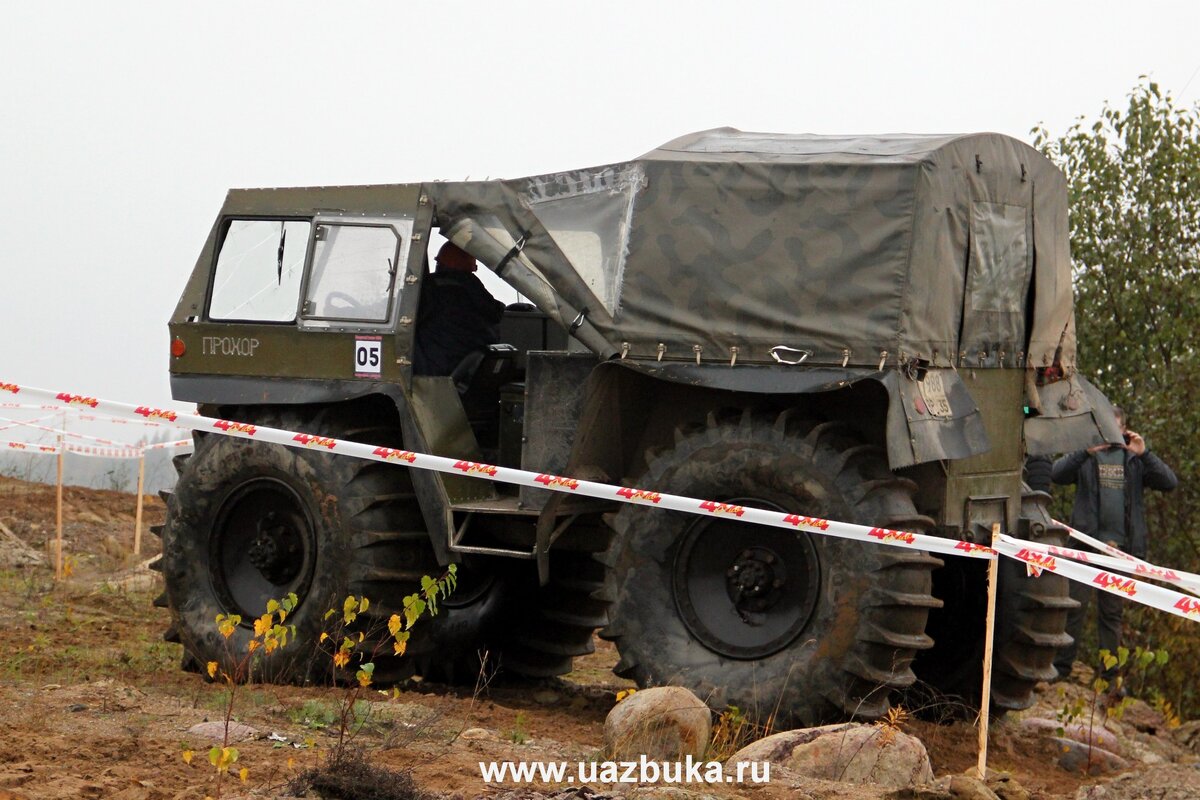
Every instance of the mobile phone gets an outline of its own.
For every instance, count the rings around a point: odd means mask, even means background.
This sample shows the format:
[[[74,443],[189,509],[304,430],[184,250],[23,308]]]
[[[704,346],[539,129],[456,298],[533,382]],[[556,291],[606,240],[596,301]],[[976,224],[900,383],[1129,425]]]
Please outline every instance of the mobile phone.
[[[1127,432],[1126,431],[1123,435],[1124,440],[1126,444],[1130,443],[1131,441],[1131,434]]]

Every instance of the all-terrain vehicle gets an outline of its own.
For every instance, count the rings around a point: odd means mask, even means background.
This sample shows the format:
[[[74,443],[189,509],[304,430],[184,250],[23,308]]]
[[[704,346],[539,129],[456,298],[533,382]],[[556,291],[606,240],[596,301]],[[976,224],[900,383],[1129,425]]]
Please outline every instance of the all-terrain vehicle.
[[[762,134],[720,129],[685,136],[627,163],[514,180],[230,191],[171,321],[173,395],[223,419],[800,514],[985,542],[994,522],[1029,539],[1062,542],[1039,494],[1022,489],[1022,459],[1118,438],[1107,401],[1076,373],[1065,180],[1046,157],[1002,135],[840,137]],[[377,662],[376,679],[475,680],[483,654],[509,672],[544,677],[567,673],[600,631],[621,653],[616,671],[642,685],[667,682],[688,686],[709,702],[800,723],[885,713],[891,692],[918,685],[971,700],[979,691],[985,588],[983,562],[627,505],[209,434],[197,434],[195,454],[183,460],[162,536],[169,632],[195,663],[223,659],[226,645],[212,625],[217,612],[257,617],[268,599],[296,591],[298,642],[262,660],[260,672],[299,681],[311,677],[323,613],[351,593],[372,599],[371,613],[387,617],[422,576],[459,563],[460,585],[438,616],[421,624],[405,657]],[[454,241],[520,294],[501,321],[502,341],[473,353],[450,375],[413,375],[421,306],[434,236]],[[1051,678],[1070,600],[1063,579],[1002,563],[993,699],[1001,709],[1027,706],[1034,682]],[[248,630],[232,639],[235,655],[247,648]]]

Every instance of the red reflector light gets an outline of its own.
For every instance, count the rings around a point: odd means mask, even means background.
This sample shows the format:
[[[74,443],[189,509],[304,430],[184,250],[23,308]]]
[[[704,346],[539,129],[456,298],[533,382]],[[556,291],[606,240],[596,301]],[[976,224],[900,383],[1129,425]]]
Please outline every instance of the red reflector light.
[[[171,342],[170,351],[172,356],[177,358],[183,356],[186,352],[186,345],[181,339],[177,338]]]

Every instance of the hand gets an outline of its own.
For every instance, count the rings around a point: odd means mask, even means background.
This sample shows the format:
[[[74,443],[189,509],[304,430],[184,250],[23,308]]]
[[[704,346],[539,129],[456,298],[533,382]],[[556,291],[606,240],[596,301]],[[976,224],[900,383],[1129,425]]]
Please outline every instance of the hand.
[[[1126,434],[1128,438],[1127,444],[1125,445],[1126,449],[1136,456],[1142,456],[1146,451],[1146,446],[1145,441],[1141,435],[1131,431],[1127,431]]]

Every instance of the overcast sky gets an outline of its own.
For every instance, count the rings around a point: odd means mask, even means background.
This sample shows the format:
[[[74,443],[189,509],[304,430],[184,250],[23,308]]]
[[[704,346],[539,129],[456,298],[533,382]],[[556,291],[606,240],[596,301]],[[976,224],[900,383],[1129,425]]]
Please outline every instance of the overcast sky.
[[[1038,121],[1060,133],[1079,115],[1096,116],[1106,99],[1119,105],[1143,73],[1189,104],[1200,98],[1200,4],[1192,2],[879,2],[605,2],[171,3],[7,3],[0,31],[0,218],[8,232],[0,246],[0,380],[148,404],[169,405],[167,322],[228,187],[414,182],[423,180],[522,176],[629,159],[683,133],[718,126],[788,133],[1001,132],[1025,139]]]

